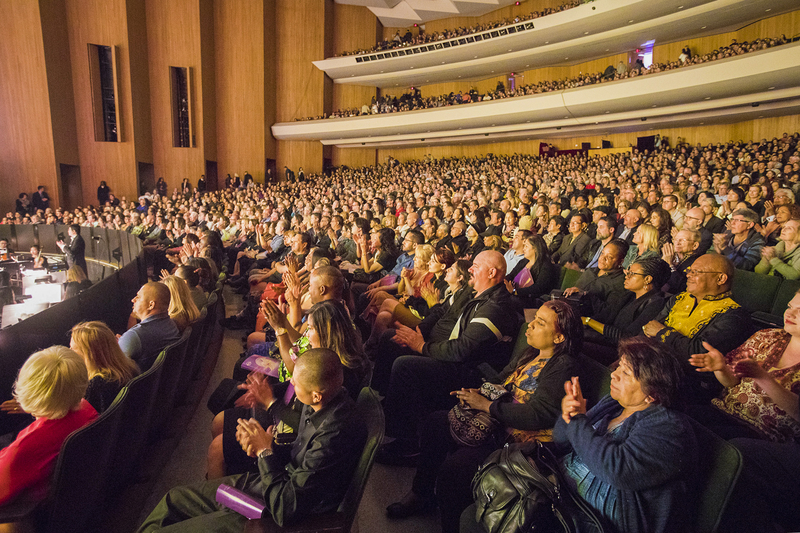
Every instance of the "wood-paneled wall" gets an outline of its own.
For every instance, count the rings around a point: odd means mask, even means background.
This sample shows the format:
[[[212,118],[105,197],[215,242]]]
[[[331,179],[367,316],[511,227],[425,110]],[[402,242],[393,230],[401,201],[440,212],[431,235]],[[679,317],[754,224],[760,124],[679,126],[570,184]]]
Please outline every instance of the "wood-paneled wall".
[[[57,196],[57,176],[50,116],[50,107],[43,41],[38,0],[0,0],[0,60],[0,149],[0,200],[3,214],[14,209],[14,201],[20,192],[34,193],[37,183],[48,186],[51,197]]]
[[[204,68],[201,49],[201,13],[199,0],[172,0],[165,2],[158,0],[146,0],[149,59],[150,87],[154,168],[156,177],[164,177],[170,189],[178,187],[184,177],[194,183],[205,170],[204,146],[205,142],[204,113],[203,113],[205,97],[202,79]],[[192,97],[190,113],[193,126],[194,147],[174,147],[170,67],[190,68],[189,84]]]
[[[142,54],[141,50],[132,50],[129,42],[128,3],[143,2],[143,0],[66,0],[67,16],[75,107],[77,133],[84,201],[87,205],[96,202],[95,190],[100,181],[105,180],[116,195],[134,198],[138,196],[138,171],[134,132],[134,115],[131,54]],[[95,142],[92,104],[90,90],[90,77],[87,44],[92,44],[117,47],[119,95],[117,102],[120,119],[119,130],[123,142]],[[149,79],[145,61],[144,68],[137,70],[135,77]],[[147,122],[149,131],[149,102],[144,102],[148,108],[141,109],[137,108],[136,112],[148,115]],[[145,134],[139,126],[139,135]],[[137,60],[137,66],[141,66],[141,61]],[[134,31],[143,29],[135,26]],[[142,84],[137,81],[137,89]],[[137,119],[137,127],[142,119]]]
[[[564,138],[538,138],[527,140],[486,144],[422,147],[398,149],[378,149],[377,154],[377,163],[385,163],[389,156],[404,161],[431,156],[435,158],[460,157],[472,157],[492,153],[497,155],[526,154],[538,154],[540,142],[545,142],[564,150],[578,148],[585,142],[589,142],[593,148],[600,148],[602,140],[610,140],[614,148],[635,145],[638,137],[659,134],[668,139],[673,146],[679,137],[692,144],[702,144],[744,140],[745,141],[767,138],[780,137],[784,132],[793,133],[800,130],[800,114],[781,117],[760,119],[731,124],[675,128],[654,129],[628,133]],[[351,150],[363,151],[355,148]]]
[[[371,12],[363,7],[340,4],[334,4],[333,15],[333,53],[338,53],[373,46],[382,28],[376,16]],[[332,109],[337,110],[355,107],[360,107],[365,103],[369,103],[373,97],[377,96],[377,88],[352,85],[333,84],[333,92]]]
[[[214,4],[216,97],[217,149],[218,175],[221,184],[227,174],[237,173],[242,177],[246,171],[262,182],[265,170],[265,156],[266,130],[264,81],[265,71],[265,44],[264,7],[269,0],[215,0]]]
[[[333,0],[305,0],[299,3],[293,0],[277,0],[275,33],[277,41],[276,56],[276,122],[292,121],[297,117],[319,116],[325,112],[325,74],[316,68],[311,62],[325,58],[326,48],[332,50],[332,37],[326,27],[331,28],[333,23]],[[306,173],[322,171],[323,147],[319,142],[297,142],[277,141],[277,163],[279,175],[285,165],[297,172],[302,165]]]

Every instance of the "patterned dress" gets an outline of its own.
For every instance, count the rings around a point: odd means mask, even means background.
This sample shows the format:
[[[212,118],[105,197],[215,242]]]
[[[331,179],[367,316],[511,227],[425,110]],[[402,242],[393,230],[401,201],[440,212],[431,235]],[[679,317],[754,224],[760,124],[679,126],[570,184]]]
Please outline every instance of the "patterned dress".
[[[721,397],[713,400],[714,405],[723,411],[748,423],[770,440],[778,442],[800,442],[800,424],[779,407],[755,382],[752,378],[742,378],[739,384],[725,390]],[[748,358],[752,358],[785,388],[796,394],[800,394],[800,364],[784,368],[775,368],[791,338],[790,334],[781,329],[760,330],[752,336],[742,345],[725,356],[728,364],[732,365],[738,361]]]

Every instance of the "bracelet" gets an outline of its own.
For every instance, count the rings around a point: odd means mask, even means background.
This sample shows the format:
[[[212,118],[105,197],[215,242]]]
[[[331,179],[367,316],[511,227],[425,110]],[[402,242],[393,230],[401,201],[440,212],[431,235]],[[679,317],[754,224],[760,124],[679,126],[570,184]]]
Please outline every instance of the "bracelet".
[[[258,459],[263,459],[272,455],[273,455],[273,452],[271,448],[265,448],[265,449],[258,453],[257,455]]]
[[[277,337],[288,334],[287,333],[287,329],[282,327],[278,327],[280,328],[276,328],[275,331],[276,337]]]

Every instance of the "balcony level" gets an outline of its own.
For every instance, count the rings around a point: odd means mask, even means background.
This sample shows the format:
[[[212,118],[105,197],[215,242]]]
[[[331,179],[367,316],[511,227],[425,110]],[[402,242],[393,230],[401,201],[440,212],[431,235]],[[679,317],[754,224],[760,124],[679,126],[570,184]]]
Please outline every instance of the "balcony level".
[[[435,109],[347,118],[281,123],[271,126],[274,137],[281,140],[315,140],[340,147],[370,147],[445,144],[563,136],[596,132],[617,132],[747,120],[756,118],[800,113],[800,42],[789,44],[745,55],[635,78],[574,89]]]
[[[388,88],[417,86],[449,81],[485,79],[494,75],[556,65],[576,64],[641,47],[647,41],[654,40],[657,45],[735,30],[761,19],[796,10],[799,6],[796,0],[597,0],[562,12],[469,36],[379,53],[324,59],[313,64],[338,83]]]

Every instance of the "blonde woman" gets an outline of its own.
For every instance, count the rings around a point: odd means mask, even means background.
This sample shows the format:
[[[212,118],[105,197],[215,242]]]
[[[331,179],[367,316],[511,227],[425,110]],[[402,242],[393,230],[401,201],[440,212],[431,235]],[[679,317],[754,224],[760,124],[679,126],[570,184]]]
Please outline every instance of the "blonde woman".
[[[63,346],[54,346],[31,355],[21,368],[14,386],[14,399],[3,403],[2,410],[11,413],[29,413],[36,420],[20,432],[15,441],[0,451],[0,506],[10,502],[24,492],[31,498],[43,500],[47,494],[50,478],[63,442],[74,431],[88,424],[98,417],[96,410],[83,398],[88,384],[88,374],[83,358],[72,350]]]
[[[161,282],[169,288],[171,298],[168,312],[169,316],[177,325],[180,332],[184,331],[186,327],[196,321],[200,317],[200,312],[193,300],[187,284],[181,279],[175,276],[167,276]]]
[[[659,242],[659,232],[655,227],[649,224],[641,224],[634,234],[633,239],[633,244],[629,249],[627,254],[623,262],[623,268],[627,268],[635,261],[652,257],[661,257]]]
[[[67,272],[66,281],[64,284],[64,299],[67,299],[77,295],[84,290],[91,287],[92,283],[88,279],[82,267],[78,265],[73,265]]]
[[[770,275],[779,275],[784,278],[793,280],[800,279],[800,220],[790,220],[785,222],[780,232],[780,238],[778,244],[774,247],[766,246],[761,249],[761,260],[755,267],[755,273]]]
[[[113,332],[105,323],[99,321],[81,322],[72,328],[70,348],[83,357],[89,376],[89,382],[86,392],[85,397],[98,413],[105,411],[112,403],[121,389],[139,374],[139,369],[135,362],[129,358],[123,353]]]

